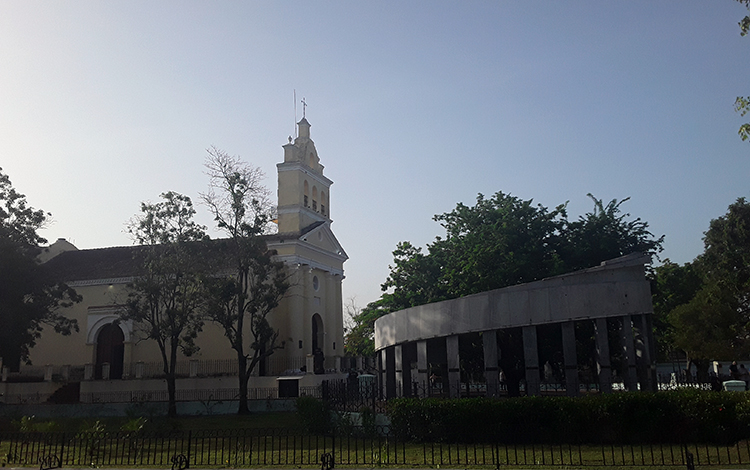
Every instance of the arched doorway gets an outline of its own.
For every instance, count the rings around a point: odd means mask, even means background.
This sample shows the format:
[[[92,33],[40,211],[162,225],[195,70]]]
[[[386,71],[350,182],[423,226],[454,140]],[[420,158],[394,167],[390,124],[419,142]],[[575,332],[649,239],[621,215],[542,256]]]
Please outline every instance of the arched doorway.
[[[324,343],[324,327],[322,319],[320,315],[316,313],[312,318],[312,349],[313,355],[319,348],[322,352]]]
[[[324,340],[324,327],[323,322],[319,314],[315,313],[312,318],[312,351],[314,358],[314,373],[319,374],[324,372],[324,356],[323,352]]]
[[[124,335],[120,327],[111,322],[100,329],[97,339],[96,360],[95,371],[97,380],[102,378],[102,366],[105,362],[110,364],[110,379],[118,379],[122,378],[123,371],[124,351]]]

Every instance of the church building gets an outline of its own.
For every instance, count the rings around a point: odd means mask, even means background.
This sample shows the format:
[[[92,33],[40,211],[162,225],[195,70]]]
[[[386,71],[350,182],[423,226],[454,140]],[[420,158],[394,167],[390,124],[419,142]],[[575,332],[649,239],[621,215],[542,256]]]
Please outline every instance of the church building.
[[[1,363],[0,403],[45,402],[65,388],[77,388],[80,402],[111,402],[141,400],[160,396],[167,391],[161,375],[162,365],[158,346],[152,341],[139,338],[137,327],[131,323],[118,321],[118,311],[127,296],[126,286],[139,271],[133,256],[139,246],[79,250],[62,238],[45,250],[41,258],[83,297],[83,301],[64,310],[64,315],[77,320],[80,331],[69,336],[62,336],[46,329],[29,354],[33,365],[19,365]],[[301,390],[318,385],[324,376],[340,372],[343,347],[342,282],[344,275],[343,264],[348,258],[332,231],[330,195],[332,181],[325,176],[316,147],[310,136],[310,124],[304,117],[298,124],[298,137],[283,146],[283,162],[278,163],[278,232],[265,237],[269,250],[274,250],[290,271],[291,286],[278,306],[267,317],[272,328],[279,331],[278,341],[282,346],[253,372],[249,385],[250,392],[263,389],[261,398],[272,396],[278,388],[279,377],[295,377]],[[178,361],[178,400],[200,400],[210,392],[214,398],[231,399],[237,392],[236,355],[219,326],[207,321],[196,341],[200,351]]]

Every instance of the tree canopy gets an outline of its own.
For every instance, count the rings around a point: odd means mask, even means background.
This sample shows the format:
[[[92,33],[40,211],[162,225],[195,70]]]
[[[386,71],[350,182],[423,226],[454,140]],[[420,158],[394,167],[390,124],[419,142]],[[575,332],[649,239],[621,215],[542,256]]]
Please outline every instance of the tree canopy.
[[[16,371],[21,361],[28,360],[29,350],[40,336],[44,325],[50,326],[57,332],[66,335],[78,330],[77,322],[62,315],[58,310],[81,300],[75,291],[53,277],[47,268],[38,262],[37,257],[46,240],[38,234],[38,230],[44,227],[51,215],[29,206],[24,195],[14,189],[8,176],[0,171],[0,356],[5,364]]]
[[[726,214],[712,220],[704,236],[704,252],[692,262],[681,266],[668,262],[654,269],[652,284],[654,310],[657,321],[665,324],[663,345],[686,352],[689,362],[696,363],[700,375],[704,376],[709,360],[731,360],[750,354],[750,205],[745,198],[740,198],[729,206]]]
[[[370,353],[374,321],[381,316],[396,310],[532,281],[597,265],[603,261],[634,252],[641,252],[653,255],[661,251],[664,236],[656,238],[649,232],[647,223],[622,211],[622,204],[628,200],[604,202],[588,194],[594,203],[594,210],[573,221],[568,220],[567,204],[561,204],[552,209],[499,191],[490,198],[478,194],[474,207],[459,203],[453,211],[433,217],[445,230],[445,235],[428,244],[426,252],[406,241],[397,245],[388,277],[382,286],[384,292],[380,299],[367,305],[354,319],[354,326],[347,336],[346,347],[350,354]]]
[[[212,276],[208,281],[206,317],[220,326],[238,356],[239,404],[238,413],[245,414],[249,412],[247,401],[248,380],[253,369],[278,348],[278,332],[270,326],[267,316],[278,304],[289,287],[288,274],[282,262],[273,259],[274,252],[267,249],[266,242],[262,237],[268,230],[274,214],[274,208],[269,200],[269,192],[261,183],[263,175],[260,169],[250,166],[240,159],[215,148],[210,148],[206,161],[206,168],[211,181],[209,191],[201,196],[213,215],[219,229],[229,238],[215,245],[212,259],[219,260],[220,271],[226,275]]]
[[[159,348],[168,389],[169,405],[168,414],[172,417],[176,416],[176,379],[177,351],[189,356],[198,349],[194,342],[203,325],[202,310],[206,293],[203,280],[207,272],[205,248],[200,242],[206,240],[205,227],[193,222],[195,211],[189,197],[173,192],[161,194],[162,201],[157,203],[141,203],[141,213],[130,221],[128,228],[130,234],[143,249],[136,251],[136,257],[144,272],[127,285],[128,296],[120,318],[124,321],[133,321],[136,331],[145,339],[155,341]]]

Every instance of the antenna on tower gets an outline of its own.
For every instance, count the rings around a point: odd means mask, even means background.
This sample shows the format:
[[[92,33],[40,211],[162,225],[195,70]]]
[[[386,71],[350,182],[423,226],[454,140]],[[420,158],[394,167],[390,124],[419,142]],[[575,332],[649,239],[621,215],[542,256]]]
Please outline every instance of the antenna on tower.
[[[297,124],[296,126],[297,120],[297,106],[296,93],[296,89],[294,89],[294,111],[295,115],[294,126],[294,132],[295,138],[298,137],[297,130]]]

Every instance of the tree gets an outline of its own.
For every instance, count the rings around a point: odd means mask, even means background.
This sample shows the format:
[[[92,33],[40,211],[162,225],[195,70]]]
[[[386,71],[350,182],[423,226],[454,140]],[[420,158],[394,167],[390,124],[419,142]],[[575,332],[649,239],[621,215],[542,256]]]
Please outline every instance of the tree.
[[[646,274],[651,283],[652,299],[654,314],[653,319],[654,337],[656,341],[658,353],[665,360],[676,347],[674,326],[670,320],[669,315],[676,307],[688,303],[698,292],[703,286],[703,279],[701,274],[692,263],[686,263],[682,266],[665,258],[663,264],[654,268]]]
[[[586,195],[594,202],[594,210],[580,217],[577,221],[568,223],[565,229],[565,252],[561,256],[564,261],[566,271],[574,271],[594,266],[605,260],[611,259],[631,253],[638,252],[653,256],[658,254],[662,248],[664,236],[654,238],[653,234],[648,230],[648,224],[639,218],[630,219],[631,214],[622,212],[621,206],[631,198],[626,198],[619,201],[616,198],[605,204],[590,193]]]
[[[38,262],[37,257],[41,250],[39,246],[47,242],[37,233],[48,221],[50,214],[34,209],[28,205],[25,196],[14,189],[9,178],[0,167],[0,356],[13,370],[17,370],[21,361],[28,361],[29,350],[40,336],[45,325],[64,335],[78,330],[77,322],[62,315],[59,310],[81,300],[80,296],[74,290],[58,280],[46,267]]]
[[[273,214],[273,208],[269,201],[269,192],[261,183],[263,176],[261,171],[218,149],[212,147],[208,152],[206,166],[210,181],[209,191],[201,196],[204,203],[212,213],[219,229],[229,237],[215,244],[213,259],[218,260],[217,273],[224,274],[212,277],[208,290],[206,313],[208,318],[221,326],[232,348],[236,351],[239,367],[239,415],[248,413],[247,398],[248,380],[255,367],[279,348],[277,331],[270,326],[267,316],[278,304],[289,287],[288,274],[283,263],[274,260],[274,251],[268,250],[262,235],[268,231]]]
[[[735,105],[735,111],[740,113],[740,115],[744,117],[750,110],[750,96],[741,96],[736,98]],[[744,38],[750,31],[750,16],[746,15],[738,24],[740,28],[740,33]],[[745,123],[740,126],[738,133],[743,141],[747,140],[750,136],[750,123]],[[750,0],[736,0],[743,5],[750,10]]]
[[[130,221],[128,231],[137,243],[143,247],[135,255],[144,272],[127,285],[128,296],[119,320],[126,322],[131,321],[144,338],[155,341],[159,347],[168,391],[169,403],[168,416],[173,417],[177,416],[176,399],[176,368],[179,350],[187,357],[198,350],[194,340],[203,327],[201,308],[204,302],[205,292],[203,280],[206,269],[206,251],[203,242],[207,240],[204,227],[192,221],[195,211],[189,197],[173,192],[161,194],[162,202],[141,204],[141,213]]]
[[[445,239],[438,238],[429,248],[430,256],[439,266],[440,277],[438,285],[444,289],[446,298],[455,298],[511,285],[529,282],[562,272],[564,267],[559,255],[566,214],[565,204],[561,205],[550,211],[540,204],[533,205],[533,200],[522,200],[517,197],[499,192],[487,200],[481,193],[477,197],[476,204],[472,207],[459,203],[453,211],[433,217],[446,231]],[[393,286],[398,291],[400,286],[386,282],[385,287]]]
[[[690,268],[694,273],[682,274],[667,291],[677,293],[672,297],[666,297],[666,301],[654,301],[655,310],[664,311],[671,309],[668,318],[673,328],[674,346],[686,352],[690,360],[699,366],[698,373],[704,376],[708,361],[718,359],[725,360],[734,359],[750,353],[750,203],[740,197],[736,202],[730,205],[726,214],[710,222],[709,228],[704,235],[704,252],[694,260]],[[657,270],[657,284],[666,285],[674,269],[668,267],[663,270]],[[701,282],[696,282],[695,275],[699,276]],[[656,291],[663,297],[663,291]]]
[[[344,347],[346,355],[351,356],[362,356],[371,357],[375,354],[373,337],[374,335],[374,324],[377,319],[394,310],[388,305],[389,300],[392,296],[389,294],[385,294],[378,300],[370,303],[352,316],[353,325],[351,329],[347,334],[344,343]]]
[[[606,205],[589,194],[595,205],[594,210],[574,222],[568,222],[566,204],[561,204],[551,210],[527,200],[499,192],[489,199],[479,194],[474,207],[459,203],[454,210],[434,217],[446,231],[445,238],[437,237],[433,243],[427,245],[427,253],[407,242],[400,242],[394,252],[394,263],[389,267],[390,273],[382,287],[384,292],[379,300],[368,305],[355,319],[355,326],[348,338],[349,350],[368,352],[372,350],[372,336],[376,319],[390,312],[428,303],[449,299],[536,280],[596,265],[603,261],[637,251],[654,254],[661,250],[664,237],[656,238],[648,231],[648,224],[621,211],[622,201],[613,200]]]

